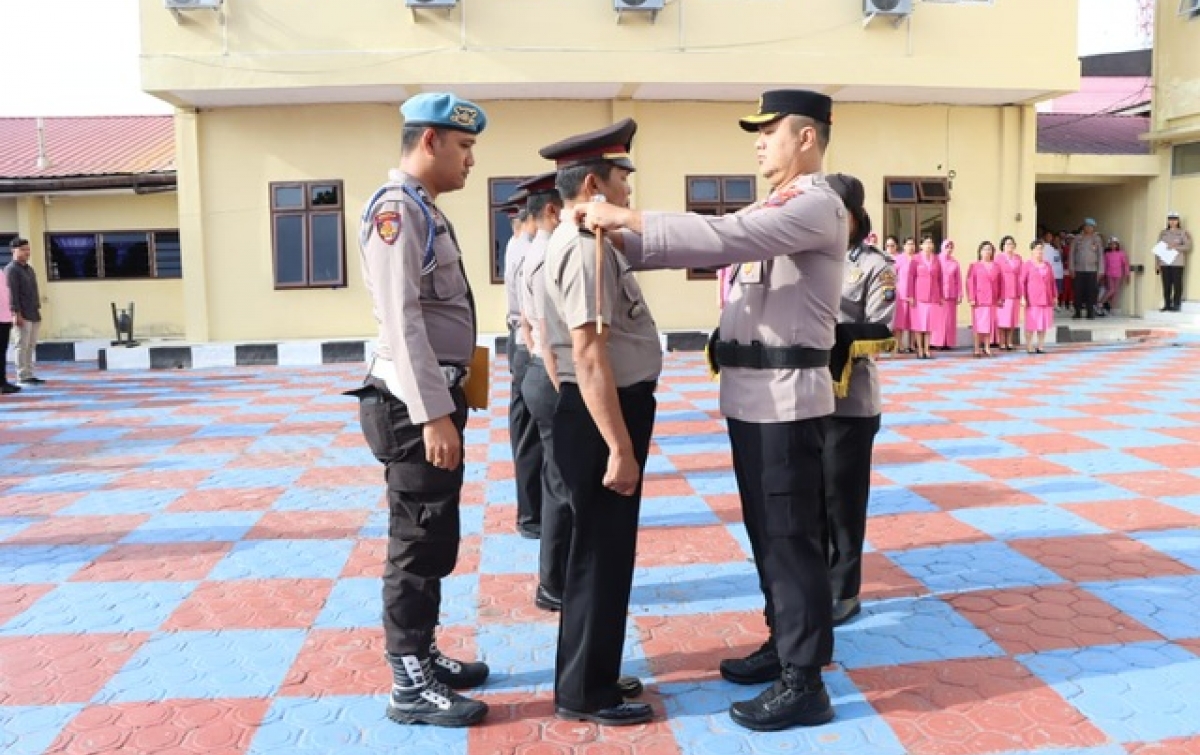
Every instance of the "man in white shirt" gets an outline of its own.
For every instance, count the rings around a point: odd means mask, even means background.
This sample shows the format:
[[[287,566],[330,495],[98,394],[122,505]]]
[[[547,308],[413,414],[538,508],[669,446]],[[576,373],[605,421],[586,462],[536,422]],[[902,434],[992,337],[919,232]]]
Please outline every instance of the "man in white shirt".
[[[1042,236],[1044,257],[1045,261],[1050,264],[1054,272],[1058,300],[1061,300],[1064,286],[1064,280],[1065,272],[1061,252],[1054,243],[1054,234],[1049,231],[1045,231]],[[1054,309],[1058,309],[1057,299]]]

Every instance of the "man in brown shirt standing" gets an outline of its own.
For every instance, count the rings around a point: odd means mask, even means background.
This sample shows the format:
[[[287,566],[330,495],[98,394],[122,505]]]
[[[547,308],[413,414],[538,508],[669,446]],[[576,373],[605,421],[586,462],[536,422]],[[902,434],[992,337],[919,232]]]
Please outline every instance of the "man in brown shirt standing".
[[[832,103],[827,96],[803,90],[774,90],[761,96],[758,112],[739,121],[744,130],[758,133],[755,145],[761,173],[773,188],[769,198],[729,216],[709,217],[688,213],[639,212],[598,202],[576,209],[588,228],[628,229],[622,238],[626,255],[634,266],[682,268],[738,264],[728,302],[722,311],[714,358],[721,371],[720,407],[726,417],[743,513],[765,599],[770,638],[751,657],[722,662],[721,673],[730,682],[749,684],[778,680],[754,699],[732,705],[732,720],[755,731],[825,723],[834,715],[820,672],[833,656],[832,601],[826,558],[826,513],[822,495],[823,418],[834,412],[834,395],[829,365],[841,297],[848,226],[846,209],[820,172],[830,132]]]

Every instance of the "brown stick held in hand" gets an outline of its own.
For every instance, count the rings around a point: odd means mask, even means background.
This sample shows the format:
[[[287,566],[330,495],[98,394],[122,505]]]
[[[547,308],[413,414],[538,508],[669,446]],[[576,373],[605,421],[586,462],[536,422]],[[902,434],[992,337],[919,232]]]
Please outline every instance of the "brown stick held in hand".
[[[598,226],[594,231],[596,243],[596,275],[595,280],[596,322],[597,334],[603,333],[603,280],[605,253],[604,246],[604,230]],[[602,195],[595,195],[591,197],[591,202],[605,202],[607,198]]]

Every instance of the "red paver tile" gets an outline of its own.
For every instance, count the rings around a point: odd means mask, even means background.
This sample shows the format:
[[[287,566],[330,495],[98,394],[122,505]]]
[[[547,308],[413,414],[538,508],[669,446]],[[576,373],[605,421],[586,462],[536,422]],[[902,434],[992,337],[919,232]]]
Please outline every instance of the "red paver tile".
[[[1179,428],[1167,428],[1156,430],[1158,433],[1180,439],[1195,444],[1200,442],[1200,426],[1195,427]]]
[[[992,539],[989,535],[964,523],[945,512],[930,513],[909,513],[869,517],[867,527],[867,539],[876,550],[899,550],[911,548],[915,546],[924,547],[941,544],[979,542]]]
[[[384,538],[360,539],[355,544],[339,578],[367,577],[382,578],[383,566],[387,552],[387,540]]]
[[[976,755],[989,752],[1095,746],[1107,742],[1107,737],[1049,687],[1014,660],[1005,658],[960,660],[852,670],[849,675],[868,700],[889,724],[909,755]]]
[[[86,494],[82,492],[58,493],[23,493],[17,494],[5,492],[3,499],[4,516],[21,517],[33,517],[52,516],[60,510],[75,503]]]
[[[729,452],[712,452],[670,456],[670,460],[675,469],[680,473],[704,471],[732,471],[732,458]]]
[[[0,444],[9,445],[16,444],[30,446],[39,444],[62,432],[62,428],[42,429],[23,429],[17,430],[0,429]]]
[[[1194,638],[1190,639],[1183,639],[1173,641],[1177,644],[1186,648],[1198,656],[1200,656],[1200,638]]]
[[[30,445],[21,452],[20,457],[24,459],[44,461],[89,459],[94,457],[97,453],[110,447],[110,441],[74,441],[70,442],[51,442]]]
[[[56,588],[51,584],[0,584],[0,626],[22,613],[41,597]]]
[[[1200,445],[1186,444],[1167,445],[1125,449],[1125,453],[1162,466],[1168,469],[1192,469],[1200,467]],[[1194,478],[1191,485],[1193,491],[1200,488],[1197,484],[1198,480]],[[1160,429],[1155,432],[1166,432]]]
[[[122,634],[85,634],[0,637],[0,705],[9,706],[53,705],[88,702],[134,654],[150,635],[144,633]]]
[[[1010,547],[1050,569],[1069,582],[1117,580],[1195,574],[1194,569],[1123,534],[1111,534],[1016,540],[1009,541]]]
[[[874,465],[879,466],[898,464],[916,464],[920,463],[944,461],[944,457],[940,454],[925,446],[918,443],[890,443],[877,445],[873,449],[872,461]],[[886,469],[882,472],[886,475]]]
[[[312,579],[256,579],[252,580],[224,580],[217,582],[202,582],[172,614],[163,625],[165,630],[272,629],[309,627],[319,614],[333,585],[332,580]]]
[[[115,545],[91,563],[74,574],[70,581],[196,581],[205,579],[214,567],[231,549],[232,543],[212,542],[188,543],[136,544]]]
[[[1120,432],[1129,432],[1129,426],[1103,420],[1103,417],[1095,416],[1085,420],[1077,417],[1040,419],[1036,422],[1041,426],[1058,430],[1069,433],[1078,432],[1085,426],[1087,432],[1113,431]]]
[[[945,410],[934,413],[952,424],[970,422],[1009,421],[1013,419],[1012,415],[998,409],[1010,409],[1014,407],[1014,403],[1007,399],[997,400],[991,402],[985,400],[972,400],[972,404],[982,407],[986,407],[991,403],[998,407],[996,409]]]
[[[650,703],[656,714],[655,720],[645,725],[626,727],[600,727],[593,724],[555,719],[553,701],[549,693],[533,696],[517,694],[483,694],[479,696],[489,704],[489,713],[483,724],[468,730],[468,752],[492,755],[678,755],[680,751],[672,733],[661,699],[650,689],[639,701]]]
[[[331,447],[340,448],[360,448],[365,447],[366,443],[361,433],[357,432],[343,432],[337,434],[331,441]]]
[[[229,469],[273,469],[289,467],[308,468],[312,471],[320,471],[315,466],[317,461],[324,455],[323,449],[311,448],[306,448],[294,451],[276,452],[241,453],[225,466]]]
[[[1125,750],[1132,755],[1200,755],[1200,737],[1192,737],[1188,738],[1178,738],[1166,739],[1158,742],[1142,743],[1125,743]]]
[[[169,489],[188,490],[194,488],[212,474],[211,470],[150,470],[142,471],[136,469],[125,473],[112,483],[112,488],[157,489]]]
[[[185,438],[193,435],[197,430],[201,429],[202,425],[164,425],[149,427],[139,427],[128,432],[122,438],[128,440],[167,440]]]
[[[695,491],[689,482],[684,478],[674,475],[652,474],[645,477],[643,483],[643,506],[648,505],[646,500],[655,497],[688,496],[695,495]]]
[[[382,626],[378,627],[330,630],[324,629],[312,629],[280,687],[279,696],[374,695],[386,693],[390,689],[393,674],[383,657],[385,646]]]
[[[1011,655],[1043,652],[1051,650],[1161,640],[1161,636],[1094,595],[1074,585],[1048,586],[976,591],[942,597],[961,614],[986,633]]]
[[[512,461],[496,461],[488,463],[486,478],[490,481],[510,480],[514,479],[515,473]],[[486,460],[486,456],[481,461]]]
[[[258,487],[256,488],[227,488],[196,490],[189,491],[174,501],[166,508],[169,512],[267,511],[284,492],[283,487]]]
[[[369,517],[369,511],[267,511],[247,533],[244,539],[250,540],[261,539],[351,539],[356,538]]]
[[[240,456],[245,453],[247,448],[256,441],[258,437],[194,437],[181,440],[169,450],[169,454],[233,454]]]
[[[724,563],[740,550],[739,544],[731,535],[725,525],[716,525],[679,527],[642,527],[638,532],[637,565],[641,567],[670,566],[683,566],[708,563]]]
[[[1012,480],[1036,477],[1050,477],[1071,475],[1076,474],[1071,468],[1034,456],[998,459],[976,459],[960,461],[966,466],[976,471],[998,480]]]
[[[723,612],[706,614],[702,620],[690,615],[664,616],[638,616],[632,617],[648,662],[658,683],[688,682],[692,683],[719,678],[719,662],[724,659],[744,656],[758,648],[768,635],[762,612]]]
[[[48,750],[56,755],[98,755],[102,753],[120,753],[124,755],[162,755],[166,753],[202,752],[206,755],[240,755],[248,751],[252,739],[268,709],[270,699],[246,699],[224,700],[175,699],[162,701],[89,706],[69,722]]]
[[[460,502],[463,505],[482,505],[486,503],[487,488],[486,483],[480,482],[464,482],[461,493]],[[379,479],[382,487],[382,475]]]
[[[1038,505],[1042,502],[1033,495],[1019,490],[999,481],[988,481],[926,485],[915,485],[910,488],[912,492],[921,496],[945,511],[950,511],[967,508],[976,508],[994,506]]]
[[[1200,493],[1200,479],[1192,475],[1170,470],[1151,470],[1132,473],[1098,475],[1097,478],[1113,485],[1117,485],[1140,495],[1152,498],[1195,495]]]
[[[1003,441],[1021,448],[1031,455],[1039,455],[1065,453],[1075,453],[1098,450],[1107,450],[1106,446],[1095,442],[1082,435],[1066,432],[1005,436]],[[1079,430],[1079,425],[1074,428]]]
[[[286,422],[274,424],[268,431],[267,435],[293,435],[314,436],[331,435],[341,432],[348,422],[357,418],[357,412],[347,412],[345,421]]]
[[[481,624],[495,623],[506,624],[540,621],[557,624],[558,614],[540,610],[534,604],[534,596],[538,580],[537,574],[480,574],[478,592],[478,617]]]
[[[909,424],[892,428],[896,433],[915,441],[975,438],[984,434],[964,424],[960,424],[963,420],[956,418],[948,418],[949,422],[943,423],[922,425],[916,424]]]
[[[491,504],[487,505],[484,512],[483,530],[484,536],[516,534],[516,521],[517,507],[515,502],[508,504]]]
[[[383,485],[383,466],[378,464],[373,464],[368,466],[361,466],[311,467],[305,470],[296,483],[298,487],[325,487],[379,485],[382,491]]]
[[[882,599],[923,595],[928,593],[928,588],[895,563],[883,553],[873,552],[863,554],[862,582],[859,595],[865,600]]]
[[[483,539],[478,535],[462,536],[455,567],[452,574],[457,575],[472,574],[478,571]]]
[[[111,515],[99,516],[82,515],[53,517],[31,525],[6,540],[5,544],[36,545],[64,545],[105,544],[116,543],[150,518],[148,515]]]
[[[1124,532],[1185,528],[1200,528],[1200,517],[1185,510],[1149,499],[1135,499],[1131,500],[1109,501],[1086,504],[1065,505],[1061,507],[1108,529]]]
[[[711,494],[703,497],[706,502],[722,522],[731,523],[739,523],[743,522],[740,496],[736,494]]]
[[[699,420],[656,422],[654,428],[654,437],[703,435],[719,434],[725,432],[725,425],[721,422],[709,419]],[[690,404],[684,403],[678,408],[688,410],[693,408]],[[657,409],[659,413],[670,410],[660,405]]]

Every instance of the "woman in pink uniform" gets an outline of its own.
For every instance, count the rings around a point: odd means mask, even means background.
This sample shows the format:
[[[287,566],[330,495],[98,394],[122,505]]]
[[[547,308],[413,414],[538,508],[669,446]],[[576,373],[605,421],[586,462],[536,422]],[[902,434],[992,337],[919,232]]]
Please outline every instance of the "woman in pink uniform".
[[[1130,282],[1131,269],[1128,256],[1121,246],[1119,239],[1115,236],[1110,238],[1104,256],[1104,279],[1105,293],[1099,304],[1104,313],[1112,311],[1113,306],[1120,306],[1120,296],[1123,286]]]
[[[998,337],[996,342],[1001,350],[1013,351],[1014,331],[1020,327],[1020,302],[1019,281],[1023,260],[1016,251],[1016,243],[1014,237],[1005,235],[1001,240],[999,252],[996,257],[996,263],[1000,269],[1002,292],[1002,301],[997,310],[997,323]]]
[[[921,243],[921,251],[909,261],[913,304],[910,317],[910,329],[915,341],[918,359],[932,359],[929,349],[934,309],[940,309],[943,303],[941,267],[935,251],[935,242],[931,236],[924,236]]]
[[[912,275],[915,271],[910,264],[916,255],[916,243],[911,237],[905,239],[900,253],[895,257],[896,269],[896,301],[893,319],[893,332],[897,342],[897,347],[900,352],[913,353],[913,340],[910,332],[912,303]]]
[[[1057,287],[1053,269],[1049,263],[1045,262],[1043,246],[1039,240],[1035,240],[1030,246],[1031,258],[1022,268],[1020,288],[1026,307],[1025,316],[1026,344],[1028,353],[1042,353],[1046,331],[1053,326],[1054,308],[1057,298]]]
[[[961,267],[954,255],[954,242],[948,239],[942,242],[939,262],[942,273],[942,284],[943,304],[934,310],[930,340],[931,349],[948,350],[957,346],[957,319],[958,307],[962,300],[962,276]]]
[[[994,260],[995,249],[991,241],[985,241],[980,244],[977,255],[978,261],[969,265],[966,283],[966,296],[972,311],[972,327],[975,357],[992,356],[989,345],[996,326],[996,315],[1002,292],[1000,267]]]

